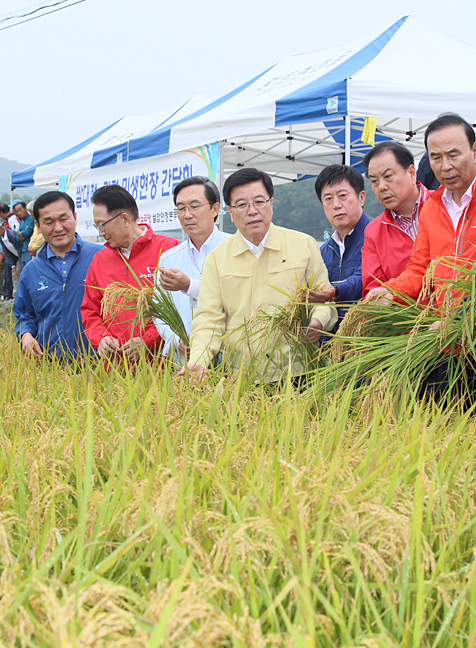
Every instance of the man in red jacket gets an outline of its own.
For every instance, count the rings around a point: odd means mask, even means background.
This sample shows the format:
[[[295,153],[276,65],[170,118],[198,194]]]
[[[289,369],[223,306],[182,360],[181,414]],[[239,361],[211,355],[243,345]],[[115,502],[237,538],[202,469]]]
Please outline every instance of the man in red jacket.
[[[463,266],[471,266],[476,259],[476,192],[473,191],[476,177],[476,152],[475,133],[471,125],[458,115],[446,114],[430,123],[425,133],[425,143],[433,171],[442,186],[429,197],[423,208],[411,260],[406,270],[396,278],[387,282],[385,286],[374,288],[368,295],[378,295],[380,299],[390,301],[394,299],[394,295],[387,287],[416,299],[421,291],[423,279],[429,264],[433,259],[441,257]],[[454,277],[454,269],[444,262],[435,267],[434,288],[446,286],[445,279]],[[441,303],[444,294],[435,290],[436,303]]]
[[[97,253],[90,264],[86,278],[84,298],[81,307],[81,313],[86,335],[101,357],[110,357],[119,352],[132,361],[138,357],[141,349],[145,349],[147,353],[159,351],[162,341],[155,326],[151,321],[141,332],[138,322],[132,327],[135,310],[122,311],[114,317],[104,318],[101,314],[101,303],[104,290],[112,281],[138,286],[131,268],[143,284],[153,285],[155,271],[161,252],[180,244],[178,240],[170,237],[155,234],[150,226],[138,224],[139,211],[133,196],[119,185],[109,185],[98,188],[92,196],[94,224],[105,241],[105,249]]]
[[[385,209],[383,213],[371,222],[366,228],[364,245],[362,249],[362,298],[366,296],[371,289],[381,286],[383,282],[398,276],[406,267],[410,260],[417,229],[420,210],[429,195],[429,191],[421,183],[417,182],[413,156],[407,148],[397,142],[390,141],[379,143],[367,153],[363,160],[364,165],[375,195]]]

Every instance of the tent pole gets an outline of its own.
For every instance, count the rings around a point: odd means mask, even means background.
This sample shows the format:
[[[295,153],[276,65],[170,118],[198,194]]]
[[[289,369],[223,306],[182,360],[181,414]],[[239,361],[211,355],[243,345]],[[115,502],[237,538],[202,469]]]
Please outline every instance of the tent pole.
[[[10,212],[13,212],[13,200],[15,187],[12,186],[11,189],[10,207]]]
[[[225,205],[224,204],[223,192],[224,180],[224,148],[225,142],[223,139],[219,144],[219,188],[221,204],[221,208],[219,213],[218,224],[218,229],[223,232],[223,228],[224,224],[223,221]]]
[[[350,155],[351,133],[351,119],[350,115],[345,115],[345,149],[344,162],[346,165],[350,165]]]

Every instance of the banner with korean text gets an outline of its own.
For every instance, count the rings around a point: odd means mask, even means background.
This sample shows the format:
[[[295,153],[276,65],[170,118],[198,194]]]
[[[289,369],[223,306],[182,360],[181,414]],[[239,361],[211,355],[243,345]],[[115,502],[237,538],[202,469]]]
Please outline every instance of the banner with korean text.
[[[149,224],[156,232],[181,228],[173,201],[173,190],[179,182],[193,175],[207,176],[218,185],[217,172],[218,172],[219,142],[211,144],[173,154],[142,159],[136,161],[122,162],[118,159],[118,164],[92,169],[59,177],[59,189],[68,193],[74,200],[78,219],[77,232],[82,236],[96,236],[97,232],[93,225],[93,206],[90,199],[96,189],[104,185],[117,184],[128,190],[137,202],[140,216],[139,222]]]

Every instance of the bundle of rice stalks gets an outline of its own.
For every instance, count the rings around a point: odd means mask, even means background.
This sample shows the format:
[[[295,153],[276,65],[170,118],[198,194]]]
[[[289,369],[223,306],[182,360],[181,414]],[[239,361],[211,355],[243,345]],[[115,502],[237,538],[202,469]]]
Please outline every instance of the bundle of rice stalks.
[[[105,319],[114,318],[121,312],[128,310],[135,310],[135,316],[132,321],[139,322],[142,331],[151,319],[159,319],[165,322],[178,337],[187,345],[189,344],[188,336],[181,317],[169,292],[163,289],[154,281],[155,285],[143,285],[129,264],[124,260],[137,282],[137,286],[124,283],[116,282],[109,284],[104,291],[101,306],[101,314]]]
[[[312,317],[312,313],[316,305],[309,302],[309,294],[311,290],[319,292],[325,288],[323,284],[312,285],[313,277],[311,280],[311,287],[297,282],[294,292],[290,293],[273,286],[273,288],[290,300],[283,306],[277,306],[275,313],[271,314],[263,313],[264,318],[273,319],[274,324],[283,335],[290,333],[296,338],[301,338],[305,330],[309,325]]]
[[[309,302],[309,294],[311,290],[321,292],[324,288],[323,284],[313,284],[313,278],[311,278],[310,285],[300,284],[296,277],[296,286],[293,292],[287,292],[274,286],[275,290],[287,298],[286,304],[276,304],[271,312],[267,312],[263,309],[256,312],[249,321],[244,324],[244,337],[250,345],[253,337],[254,354],[270,357],[271,353],[278,352],[281,345],[285,342],[290,346],[294,353],[301,361],[305,370],[315,370],[319,364],[320,348],[309,342],[306,336],[306,330],[309,326],[312,318],[312,314],[316,304]]]
[[[476,368],[476,351],[474,341],[476,325],[476,270],[472,267],[468,269],[445,260],[437,260],[454,268],[454,279],[444,281],[435,300],[435,293],[429,293],[428,287],[432,282],[435,263],[429,270],[425,278],[424,288],[418,301],[405,297],[405,303],[392,302],[386,305],[370,300],[361,301],[349,310],[328,350],[329,365],[318,373],[319,389],[332,391],[353,380],[359,397],[377,389],[380,383],[385,382],[387,389],[398,393],[404,384],[412,383],[416,388],[430,372],[444,364],[448,364],[450,385],[458,380],[464,382],[469,391],[468,371],[474,372]],[[433,305],[437,301],[441,305],[437,308]]]

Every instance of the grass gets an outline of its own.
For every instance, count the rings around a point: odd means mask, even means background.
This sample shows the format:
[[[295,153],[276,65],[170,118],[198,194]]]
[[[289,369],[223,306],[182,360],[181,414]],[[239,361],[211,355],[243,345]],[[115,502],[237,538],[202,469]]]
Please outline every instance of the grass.
[[[0,328],[8,329],[14,319],[12,313],[12,308],[13,302],[9,302],[5,303],[0,301]]]
[[[65,366],[22,357],[10,330],[0,331],[1,390],[0,395],[0,645],[11,647],[224,647],[466,647],[476,644],[476,559],[475,426],[472,412],[396,399],[391,392],[371,410],[352,398],[352,384],[330,396],[315,389],[312,398],[295,393],[289,384],[272,397],[240,375],[226,377],[214,373],[206,383],[192,384],[144,362],[134,371],[124,367],[105,371],[101,365]]]

